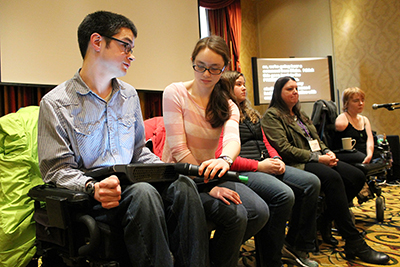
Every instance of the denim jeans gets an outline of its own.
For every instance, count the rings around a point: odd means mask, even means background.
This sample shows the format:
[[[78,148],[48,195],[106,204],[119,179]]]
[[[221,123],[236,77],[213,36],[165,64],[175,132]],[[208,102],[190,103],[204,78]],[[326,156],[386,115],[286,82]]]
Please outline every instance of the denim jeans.
[[[163,194],[166,206],[166,219],[169,236],[170,248],[175,258],[175,267],[185,266],[196,267],[209,266],[209,258],[208,254],[209,242],[209,238],[207,224],[203,207],[197,188],[193,180],[181,175],[177,182],[172,183],[170,187]]]
[[[310,173],[286,165],[286,170],[284,174],[277,177],[261,172],[241,172],[241,174],[249,177],[248,186],[254,191],[268,204],[270,211],[270,217],[268,222],[256,236],[256,244],[259,255],[259,266],[282,266],[281,257],[281,251],[285,238],[285,234],[286,222],[290,219],[290,226],[286,238],[289,244],[303,251],[312,251],[314,248],[314,242],[316,234],[316,217],[317,203],[320,187],[320,183],[318,177]]]
[[[130,259],[131,266],[156,267],[188,266],[199,267],[208,266],[208,244],[209,240],[204,212],[202,205],[195,183],[189,177],[181,176],[170,185],[161,195],[153,186],[147,183],[137,183],[130,185],[123,190],[119,206],[110,210],[96,207],[96,220],[122,227],[124,231],[124,239]],[[174,256],[175,263],[172,262],[171,251]]]
[[[239,259],[239,254],[242,243],[256,234],[266,223],[269,217],[269,209],[266,203],[254,192],[250,188],[243,184],[238,182],[225,182],[217,186],[229,188],[237,192],[240,196],[242,204],[237,205],[231,202],[229,206],[220,200],[212,197],[207,193],[201,193],[200,196],[202,200],[206,217],[216,225],[216,229],[214,233],[214,237],[210,240],[210,258],[212,266],[225,267],[236,267]]]

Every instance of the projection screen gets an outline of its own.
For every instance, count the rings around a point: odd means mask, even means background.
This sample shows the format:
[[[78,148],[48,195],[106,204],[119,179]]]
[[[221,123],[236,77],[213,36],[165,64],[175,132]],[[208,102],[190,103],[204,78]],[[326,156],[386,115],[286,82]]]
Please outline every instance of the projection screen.
[[[35,0],[1,0],[0,8],[0,82],[6,83],[46,85],[56,85],[72,77],[82,63],[77,41],[77,27],[87,14],[100,10],[105,10],[123,14],[132,20],[138,29],[138,37],[135,42],[134,54],[136,58],[125,77],[121,78],[139,89],[148,90],[163,90],[169,83],[193,78],[193,73],[190,60],[192,50],[199,37],[198,6],[197,0],[128,0]]]

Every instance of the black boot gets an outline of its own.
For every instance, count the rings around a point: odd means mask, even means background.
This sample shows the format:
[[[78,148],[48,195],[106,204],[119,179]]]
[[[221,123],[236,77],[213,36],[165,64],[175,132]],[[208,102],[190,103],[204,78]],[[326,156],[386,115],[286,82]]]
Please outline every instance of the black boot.
[[[364,239],[361,236],[356,239],[347,239],[345,245],[344,251],[346,255],[346,258],[350,260],[355,259],[356,256],[366,263],[379,264],[386,264],[390,259],[390,257],[384,253],[375,251],[375,250],[368,246]]]
[[[331,227],[332,229],[332,221],[326,219],[322,217],[319,222],[319,228],[321,236],[324,242],[328,244],[333,246],[337,246],[339,242],[338,241],[338,240],[333,237]]]

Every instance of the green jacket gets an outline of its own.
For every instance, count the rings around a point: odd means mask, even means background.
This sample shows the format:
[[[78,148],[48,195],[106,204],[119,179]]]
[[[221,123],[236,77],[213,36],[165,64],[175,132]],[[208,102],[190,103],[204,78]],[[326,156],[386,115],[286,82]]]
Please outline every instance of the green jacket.
[[[284,121],[283,117],[279,116],[279,112],[275,107],[271,107],[266,112],[261,121],[262,127],[270,143],[278,152],[286,164],[300,169],[304,169],[305,163],[312,161],[318,162],[319,152],[311,152],[308,140],[307,139],[302,128],[293,120],[289,125]],[[306,124],[312,138],[317,139],[324,154],[330,150],[327,147],[320,139],[316,129],[313,124]],[[307,117],[305,113],[301,113]]]
[[[37,143],[37,126],[39,106],[30,106],[32,107],[21,108],[18,112],[9,114],[0,118],[0,265],[3,267],[21,267],[26,266],[30,262],[36,251],[35,242],[35,223],[33,219],[34,207],[34,201],[30,199],[27,194],[30,189],[39,184],[43,184],[38,166]]]

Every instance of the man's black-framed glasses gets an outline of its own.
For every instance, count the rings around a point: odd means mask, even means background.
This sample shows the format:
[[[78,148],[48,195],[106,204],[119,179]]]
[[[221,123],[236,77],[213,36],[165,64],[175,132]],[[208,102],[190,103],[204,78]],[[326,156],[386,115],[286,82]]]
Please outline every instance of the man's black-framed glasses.
[[[225,65],[222,69],[216,68],[212,68],[214,67],[209,68],[205,67],[205,66],[193,64],[193,68],[196,72],[203,73],[208,70],[210,74],[214,75],[218,75],[222,73],[224,71],[225,67]]]
[[[124,41],[113,37],[102,35],[104,37],[114,40],[123,44],[125,49],[125,53],[128,54],[133,54],[133,47],[128,43]]]

